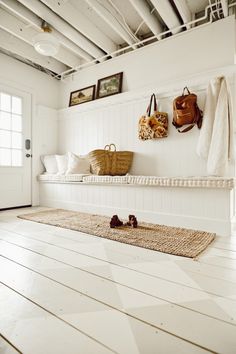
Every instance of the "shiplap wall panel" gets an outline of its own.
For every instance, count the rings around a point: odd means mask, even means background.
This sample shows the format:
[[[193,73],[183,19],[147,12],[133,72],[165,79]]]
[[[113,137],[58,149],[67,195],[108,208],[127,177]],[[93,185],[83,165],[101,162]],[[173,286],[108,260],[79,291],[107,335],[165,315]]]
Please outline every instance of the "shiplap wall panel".
[[[162,224],[192,228],[209,231],[216,232],[222,235],[230,235],[232,214],[233,191],[226,189],[194,188],[173,188],[140,186],[122,185],[96,185],[81,183],[68,184],[58,183],[40,183],[40,205],[52,207],[59,207],[110,216],[116,214],[127,219],[129,214],[136,214],[140,220]]]
[[[122,103],[115,104],[109,104],[110,100],[106,99],[108,103],[96,109],[91,109],[88,102],[88,109],[81,112],[79,107],[72,111],[68,110],[60,112],[59,121],[59,153],[64,153],[68,151],[83,155],[94,149],[102,148],[109,143],[115,143],[118,150],[130,150],[135,152],[133,164],[131,174],[155,175],[164,176],[177,176],[206,175],[206,163],[197,156],[196,149],[199,131],[196,127],[187,133],[183,134],[178,133],[172,124],[172,106],[174,96],[160,100],[160,110],[166,111],[169,116],[169,135],[167,138],[145,141],[138,140],[138,121],[140,116],[145,113],[148,103],[148,99],[141,98]],[[198,96],[199,106],[204,107],[205,91],[199,91]]]
[[[150,98],[141,96],[134,99],[124,99],[114,103],[112,96],[107,98],[76,106],[72,109],[68,109],[59,111],[59,124],[58,129],[59,153],[65,153],[69,151],[82,155],[86,154],[93,149],[102,148],[107,144],[111,143],[115,143],[118,150],[130,150],[135,152],[133,164],[130,173],[141,175],[174,176],[203,176],[207,175],[206,162],[198,157],[196,153],[196,148],[200,131],[195,126],[191,131],[182,134],[178,133],[172,123],[173,112],[172,111],[173,101],[176,95],[166,97],[158,99],[158,110],[167,112],[169,117],[169,134],[167,138],[144,141],[138,139],[138,121],[141,115],[145,114]],[[194,87],[193,92],[197,93],[199,106],[203,109],[205,101],[205,89]],[[230,176],[234,175],[234,166],[231,162],[225,176]],[[179,95],[182,92],[180,88]],[[233,91],[233,83],[231,86]]]

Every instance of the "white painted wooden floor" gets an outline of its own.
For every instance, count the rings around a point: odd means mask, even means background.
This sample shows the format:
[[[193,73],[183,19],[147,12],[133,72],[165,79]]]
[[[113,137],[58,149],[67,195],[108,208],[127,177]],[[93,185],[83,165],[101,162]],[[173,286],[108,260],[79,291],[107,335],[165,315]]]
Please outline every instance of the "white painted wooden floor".
[[[17,219],[17,215],[42,208],[29,208],[0,212],[0,349],[0,353],[59,354],[101,354],[113,353],[136,354],[160,354],[172,353],[176,354],[207,353],[236,353],[236,237],[226,238],[218,237],[205,253],[201,255],[197,261],[135,247],[73,231]]]

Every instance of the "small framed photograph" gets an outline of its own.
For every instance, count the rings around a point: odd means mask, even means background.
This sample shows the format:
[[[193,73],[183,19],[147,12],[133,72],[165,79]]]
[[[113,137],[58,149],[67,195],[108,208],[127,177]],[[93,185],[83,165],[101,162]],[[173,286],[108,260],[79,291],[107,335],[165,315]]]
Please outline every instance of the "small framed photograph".
[[[69,106],[72,106],[80,104],[94,100],[95,96],[95,85],[94,85],[81,89],[71,92],[70,97]]]
[[[96,98],[101,98],[116,94],[121,93],[122,87],[123,72],[121,72],[98,80],[97,87],[97,91]]]

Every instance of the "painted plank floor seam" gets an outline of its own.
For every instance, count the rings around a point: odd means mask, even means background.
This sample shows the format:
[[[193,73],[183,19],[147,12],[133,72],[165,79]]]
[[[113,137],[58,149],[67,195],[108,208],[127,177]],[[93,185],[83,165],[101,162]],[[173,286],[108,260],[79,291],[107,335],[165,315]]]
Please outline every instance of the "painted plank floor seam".
[[[211,353],[234,354],[236,346],[235,326],[236,328],[236,237],[225,238],[218,236],[214,242],[197,260],[193,260],[127,245],[74,231],[23,220],[15,218],[19,214],[46,209],[33,207],[20,210],[11,210],[0,213],[0,278],[4,285],[0,285],[0,332],[4,337],[2,345],[6,353],[49,354],[106,354],[110,353],[127,354],[190,354]]]
[[[144,271],[144,266],[143,262],[140,262],[140,266],[136,260],[134,263],[126,264],[120,263],[113,261],[109,260],[96,256],[73,249],[74,245],[70,247],[64,247],[61,245],[46,241],[30,236],[22,235],[16,232],[12,232],[20,238],[30,239],[38,242],[42,243],[77,254],[81,256],[88,257],[92,258],[105,264],[109,263],[110,265],[126,269],[133,272],[137,272],[141,274],[162,280],[173,284],[180,285],[187,287],[191,289],[195,289],[202,292],[201,286],[196,286],[196,282],[191,281],[189,285],[190,277],[183,279],[178,278],[174,275],[170,279],[166,277],[162,276],[156,273],[153,262],[151,262],[149,266],[148,271]],[[220,286],[218,281],[214,282],[214,278],[210,276],[206,277],[210,279],[207,281],[204,281],[204,285],[209,289],[203,289],[203,291],[211,295],[215,295],[220,297],[227,298],[225,293],[230,286],[233,290],[233,294],[236,295],[236,288],[235,284],[230,285],[230,281],[226,280],[221,280]],[[204,277],[206,275],[196,274],[197,279],[197,283],[199,283],[201,279],[198,279]],[[2,240],[7,239],[7,235],[2,235]],[[164,270],[168,270],[168,265],[166,265]],[[11,232],[9,232],[8,236],[11,237]],[[217,291],[215,288],[217,285]],[[131,262],[133,260],[128,260]],[[209,283],[209,280],[212,281]],[[178,259],[182,257],[178,257]],[[209,286],[212,285],[212,287]],[[234,298],[231,299],[234,300]]]
[[[94,283],[97,279],[101,278],[104,283],[104,281],[109,284],[115,284],[119,286],[127,288],[136,293],[138,292],[144,295],[152,297],[165,302],[166,303],[191,311],[195,312],[199,314],[206,315],[209,317],[231,324],[236,324],[236,318],[235,304],[231,300],[227,299],[223,300],[223,305],[231,310],[230,316],[224,317],[218,315],[214,313],[214,315],[209,313],[209,311],[205,311],[200,308],[196,309],[182,305],[181,303],[174,302],[167,299],[163,296],[163,297],[158,296],[150,292],[145,291],[117,281],[114,279],[109,279],[109,278],[92,273],[90,271],[82,269],[71,264],[45,255],[39,252],[30,250],[30,249],[23,247],[22,248],[28,251],[47,258],[73,268],[77,269],[78,277],[81,273],[87,273],[92,276]],[[205,298],[205,296],[198,299],[202,302]],[[12,253],[16,258],[16,249]],[[4,248],[1,246],[1,252],[4,252]],[[8,254],[5,253],[4,257],[8,258]],[[222,304],[222,300],[220,303],[219,299],[216,303]],[[14,245],[15,244],[8,241],[6,242]],[[87,295],[89,290],[85,289]],[[25,257],[27,260],[27,252]],[[22,265],[22,261],[18,264]],[[30,269],[35,271],[35,269],[30,268]],[[108,290],[106,288],[106,293]],[[93,278],[94,275],[96,278]],[[213,298],[210,299],[213,301]],[[15,246],[18,247],[20,246]],[[98,285],[99,287],[99,282]],[[190,304],[191,306],[191,301]]]

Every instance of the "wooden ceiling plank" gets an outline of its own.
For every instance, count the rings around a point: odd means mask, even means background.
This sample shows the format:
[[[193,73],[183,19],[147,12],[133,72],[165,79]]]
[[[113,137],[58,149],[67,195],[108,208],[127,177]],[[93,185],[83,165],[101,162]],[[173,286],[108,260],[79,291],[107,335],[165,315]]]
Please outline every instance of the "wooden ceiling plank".
[[[39,32],[32,27],[28,27],[20,20],[6,11],[0,7],[0,28],[1,28],[15,36],[20,39],[33,46],[33,37],[39,33]],[[58,54],[53,57],[64,64],[71,67],[77,66],[81,63],[80,59],[75,55],[62,47],[60,47]]]
[[[93,23],[81,12],[80,12],[69,2],[63,2],[52,0],[41,0],[43,3],[73,26],[75,29],[81,33],[100,48],[102,48],[106,53],[110,53],[115,52],[117,48],[115,43],[107,36]]]
[[[42,21],[39,17],[17,1],[13,0],[0,0],[0,4],[5,8],[7,9],[33,26],[38,29],[41,29]],[[56,30],[54,28],[54,34],[58,39],[63,46],[71,51],[76,55],[85,60],[89,62],[94,58],[62,34]]]
[[[25,42],[12,35],[4,30],[0,29],[0,47],[1,47],[6,50],[16,54],[23,58],[25,58],[33,62],[58,74],[62,72],[68,68],[68,67],[63,64],[59,62],[55,59],[50,57],[45,57],[37,53],[32,46]]]
[[[146,24],[150,29],[153,33],[155,35],[157,35],[163,31],[163,29],[161,25],[158,21],[156,17],[152,14],[148,5],[146,1],[142,0],[129,0],[132,5],[138,13],[141,18],[143,19]]]
[[[157,10],[159,14],[169,29],[173,31],[171,32],[174,34],[179,32],[180,30],[178,29],[177,31],[175,28],[181,25],[181,24],[170,2],[166,0],[151,0],[152,3]]]
[[[71,26],[65,21],[58,16],[45,5],[37,0],[17,0],[22,4],[42,19],[48,23],[59,32],[60,32],[73,42],[79,47],[81,48],[91,56],[94,58],[98,58],[104,55],[103,51],[97,47],[75,29]]]
[[[187,23],[191,21],[192,19],[192,14],[188,5],[186,1],[187,0],[174,0],[174,2],[183,21],[183,23]],[[190,28],[190,26],[187,26],[187,28]]]
[[[89,5],[116,33],[120,36],[123,40],[134,48],[135,48],[134,42],[135,43],[136,42],[134,38],[130,35],[128,31],[124,29],[124,28],[115,18],[112,13],[113,13],[114,9],[109,3],[104,1],[104,6],[102,6],[100,2],[96,0],[86,0]]]

